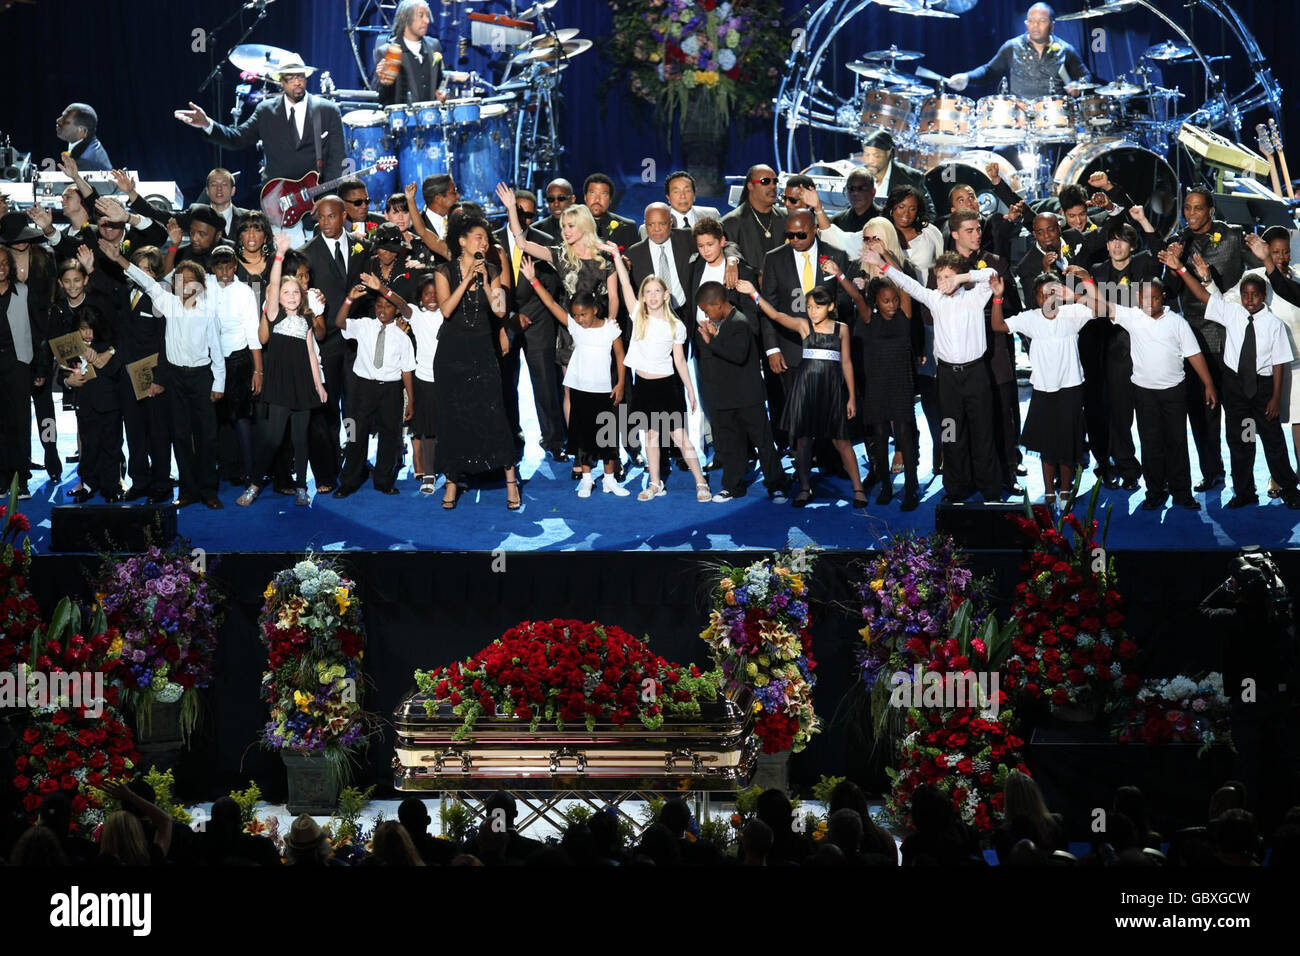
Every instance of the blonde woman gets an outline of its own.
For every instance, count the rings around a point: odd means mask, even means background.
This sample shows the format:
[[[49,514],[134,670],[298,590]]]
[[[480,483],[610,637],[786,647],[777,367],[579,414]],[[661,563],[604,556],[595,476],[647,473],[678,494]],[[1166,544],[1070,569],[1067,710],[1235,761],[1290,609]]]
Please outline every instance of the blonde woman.
[[[635,291],[616,243],[608,242],[603,247],[611,256],[632,317],[632,336],[623,364],[634,373],[630,404],[632,413],[646,431],[645,448],[649,480],[647,486],[638,496],[638,501],[648,501],[667,493],[660,477],[661,443],[668,436],[679,449],[697,485],[697,502],[712,501],[712,494],[686,432],[687,400],[693,414],[698,404],[685,359],[686,326],[674,314],[669,303],[670,291],[659,277],[650,275],[643,279],[639,291]]]

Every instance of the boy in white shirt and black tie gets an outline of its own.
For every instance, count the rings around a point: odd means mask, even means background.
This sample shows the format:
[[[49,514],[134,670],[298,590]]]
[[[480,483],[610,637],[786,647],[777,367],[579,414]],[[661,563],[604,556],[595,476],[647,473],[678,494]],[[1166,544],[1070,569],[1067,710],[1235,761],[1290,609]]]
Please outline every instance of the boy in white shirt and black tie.
[[[1180,275],[1191,294],[1205,305],[1205,319],[1225,326],[1223,396],[1234,493],[1226,507],[1237,508],[1259,503],[1254,480],[1255,439],[1262,443],[1270,472],[1282,491],[1282,497],[1288,508],[1300,509],[1296,475],[1291,466],[1279,416],[1284,372],[1294,358],[1284,323],[1265,306],[1266,280],[1258,275],[1246,275],[1239,284],[1240,304],[1227,301],[1219,292],[1209,292],[1205,286],[1211,282],[1209,266],[1198,253],[1193,259],[1193,269],[1186,268],[1174,252],[1166,251],[1159,254],[1161,261]]]
[[[1187,443],[1187,406],[1184,361],[1191,365],[1205,389],[1206,404],[1212,407],[1219,401],[1205,358],[1189,325],[1182,317],[1164,309],[1164,284],[1157,278],[1142,282],[1137,291],[1140,308],[1114,304],[1098,296],[1093,281],[1083,283],[1084,296],[1097,315],[1109,317],[1129,333],[1133,370],[1132,376],[1144,481],[1147,487],[1143,510],[1159,510],[1171,494],[1175,503],[1191,510],[1200,510],[1200,503],[1193,497]]]
[[[340,308],[335,322],[344,337],[357,342],[357,353],[353,368],[357,390],[349,405],[353,421],[339,487],[333,493],[335,498],[344,498],[358,490],[364,481],[369,436],[378,433],[378,444],[373,481],[376,490],[389,495],[399,494],[395,482],[402,439],[402,422],[411,420],[415,409],[413,374],[416,367],[415,353],[410,337],[395,324],[397,314],[410,319],[412,308],[391,289],[385,288],[375,275],[362,273],[362,283],[354,286]],[[366,295],[368,289],[375,293],[375,318],[348,318],[352,304]],[[406,409],[403,415],[403,391],[406,398]]]

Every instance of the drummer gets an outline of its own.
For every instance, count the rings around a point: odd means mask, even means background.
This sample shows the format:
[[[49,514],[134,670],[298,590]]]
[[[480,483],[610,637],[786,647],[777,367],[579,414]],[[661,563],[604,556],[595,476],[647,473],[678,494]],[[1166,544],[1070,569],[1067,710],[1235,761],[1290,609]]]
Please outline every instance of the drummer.
[[[427,35],[431,20],[430,8],[426,0],[402,0],[395,11],[393,31],[389,41],[377,43],[374,53],[375,71],[372,83],[378,91],[380,104],[445,101],[443,57],[439,40]]]
[[[952,91],[961,92],[970,84],[1007,76],[1011,95],[1023,99],[1035,99],[1060,94],[1077,95],[1080,91],[1074,81],[1089,79],[1089,74],[1078,53],[1071,44],[1052,35],[1054,11],[1047,3],[1035,3],[1027,12],[1025,24],[1027,32],[1004,43],[992,60],[974,70],[953,75],[947,82]]]

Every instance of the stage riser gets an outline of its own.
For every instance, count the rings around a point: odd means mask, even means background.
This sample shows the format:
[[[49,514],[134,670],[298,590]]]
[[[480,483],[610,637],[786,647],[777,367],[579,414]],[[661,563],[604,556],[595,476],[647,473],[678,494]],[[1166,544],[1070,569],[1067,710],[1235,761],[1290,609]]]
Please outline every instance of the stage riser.
[[[673,661],[707,663],[705,644],[697,637],[706,619],[709,562],[746,563],[753,553],[647,553],[508,554],[504,571],[494,572],[491,554],[349,552],[341,557],[357,583],[367,626],[367,709],[386,717],[413,688],[412,672],[468,656],[521,620],[560,617],[605,621],[650,639],[653,650]],[[293,554],[209,555],[211,575],[228,596],[205,739],[182,763],[177,776],[198,799],[252,778],[272,797],[283,786],[284,774],[278,756],[255,747],[266,711],[258,696],[265,654],[257,636],[256,621],[267,581],[298,558]],[[1218,643],[1199,623],[1194,606],[1227,575],[1230,552],[1116,552],[1120,586],[1127,599],[1130,631],[1139,637],[1147,655],[1146,673],[1165,675],[1217,667]],[[815,705],[828,728],[791,762],[794,781],[811,784],[821,773],[871,777],[867,756],[847,720],[832,724],[832,718],[857,681],[852,654],[862,622],[845,608],[856,608],[847,568],[870,552],[836,552],[818,558],[814,582],[814,652],[819,663]],[[67,590],[83,588],[97,561],[87,556],[40,555],[34,559],[33,589],[46,614]],[[1014,592],[1021,555],[1017,552],[971,552],[976,574],[992,574],[1002,614]],[[393,730],[387,724],[367,756],[367,781],[385,786],[391,778]],[[1286,578],[1300,582],[1300,552],[1274,552],[1277,564]]]

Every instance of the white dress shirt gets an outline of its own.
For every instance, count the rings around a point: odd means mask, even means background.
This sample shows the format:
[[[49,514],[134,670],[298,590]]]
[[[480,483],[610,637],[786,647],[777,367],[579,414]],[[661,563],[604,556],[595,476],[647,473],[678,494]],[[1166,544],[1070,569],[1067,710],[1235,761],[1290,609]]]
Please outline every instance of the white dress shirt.
[[[886,167],[883,178],[876,181],[875,195],[881,197],[888,197],[892,175],[893,163],[892,158]]]
[[[286,113],[287,117],[294,125],[299,139],[303,138],[305,119],[306,97],[294,104],[286,95],[285,100],[287,112]]]
[[[682,283],[678,274],[671,238],[662,244],[657,244],[651,240],[648,244],[652,271],[658,276],[661,252],[666,258],[669,275],[667,282],[674,309],[685,303],[685,295]]]
[[[191,368],[211,366],[213,377],[212,391],[221,393],[225,392],[225,365],[219,321],[206,292],[197,297],[197,301],[186,307],[177,296],[162,286],[137,266],[133,264],[126,269],[127,276],[149,295],[155,311],[165,319],[165,343],[167,362],[174,366]]]
[[[244,348],[260,351],[259,325],[260,321],[255,294],[250,286],[238,279],[233,279],[227,286],[222,286],[215,276],[209,275],[206,282],[207,290],[206,297],[217,317],[224,356],[228,358],[231,354]]]
[[[1168,389],[1179,385],[1185,380],[1184,359],[1201,353],[1189,324],[1180,316],[1165,310],[1155,320],[1139,308],[1114,305],[1115,322],[1129,332],[1133,372],[1131,378],[1134,385],[1153,390]]]
[[[426,207],[425,212],[426,222],[439,239],[445,239],[447,228],[447,218]]]
[[[984,308],[993,294],[988,282],[997,271],[990,268],[974,270],[968,274],[975,283],[974,289],[960,288],[951,295],[945,295],[936,290],[926,288],[899,269],[890,266],[885,269],[885,277],[929,308],[933,319],[935,358],[942,362],[960,365],[982,359],[987,347]]]
[[[1279,318],[1266,307],[1253,315],[1256,344],[1256,374],[1271,376],[1273,365],[1289,365],[1294,358],[1285,327]],[[1226,301],[1219,293],[1212,293],[1206,306],[1205,318],[1224,326],[1226,330],[1224,362],[1228,370],[1235,373],[1239,368],[1241,347],[1250,315],[1243,305]]]
[[[726,261],[721,259],[717,265],[711,265],[706,262],[701,276],[700,285],[711,281],[723,284],[725,279]],[[709,320],[702,309],[697,306],[696,315],[697,326]]]
[[[384,382],[400,381],[404,372],[414,372],[416,368],[415,350],[408,336],[393,321],[384,327],[377,318],[349,318],[341,331],[344,338],[356,341],[358,345],[353,370],[358,377],[373,381]],[[383,362],[380,368],[376,368],[373,361],[376,341],[381,327],[385,328]]]
[[[1040,309],[1033,309],[1005,319],[1005,323],[1012,332],[1030,337],[1031,385],[1035,391],[1053,392],[1083,384],[1084,374],[1079,355],[1077,337],[1080,330],[1095,317],[1091,309],[1081,304],[1070,303],[1061,305],[1054,320],[1047,318]]]
[[[412,315],[408,321],[415,336],[415,354],[416,358],[415,377],[424,382],[431,383],[435,381],[433,367],[437,346],[437,336],[443,322],[443,314],[437,309],[429,311],[412,304]]]
[[[355,238],[345,233],[334,239],[322,236],[326,246],[327,255],[332,261],[336,258],[336,247],[341,248],[345,275],[350,264],[351,245]]]
[[[416,57],[417,62],[423,63],[423,40],[412,40],[408,38],[404,38],[404,44],[407,50]]]

